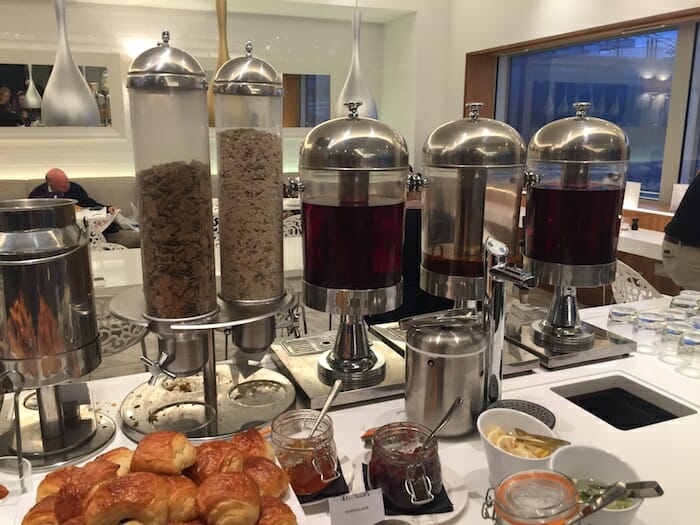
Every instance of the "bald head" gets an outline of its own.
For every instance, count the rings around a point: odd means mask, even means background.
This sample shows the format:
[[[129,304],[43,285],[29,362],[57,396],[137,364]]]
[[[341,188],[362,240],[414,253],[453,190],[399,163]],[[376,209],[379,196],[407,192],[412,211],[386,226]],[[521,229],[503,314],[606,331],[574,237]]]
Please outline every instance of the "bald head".
[[[67,176],[64,171],[58,168],[52,168],[45,174],[46,181],[50,187],[52,191],[57,192],[64,193],[68,192],[70,187],[70,183]]]

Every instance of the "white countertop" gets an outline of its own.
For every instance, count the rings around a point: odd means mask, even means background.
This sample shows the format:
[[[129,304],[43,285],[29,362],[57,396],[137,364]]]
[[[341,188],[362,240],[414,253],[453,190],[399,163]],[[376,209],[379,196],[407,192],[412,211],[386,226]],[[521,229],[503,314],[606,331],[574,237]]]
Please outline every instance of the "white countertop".
[[[650,356],[634,355],[627,358],[557,371],[538,370],[530,375],[507,379],[504,383],[504,397],[529,400],[547,407],[555,414],[557,422],[554,431],[561,437],[575,443],[589,445],[607,449],[628,461],[643,479],[656,479],[665,491],[664,497],[645,500],[633,522],[637,525],[653,525],[679,522],[676,518],[685,517],[688,524],[700,516],[700,499],[697,495],[696,477],[700,470],[700,453],[697,448],[700,435],[700,413],[649,426],[627,431],[616,429],[553,392],[550,387],[595,377],[616,374],[623,375],[700,412],[700,382],[679,375],[669,366]],[[471,524],[485,523],[480,514],[481,504],[489,486],[486,460],[478,436],[474,433],[466,437],[440,440],[439,449],[442,462],[463,477],[469,491],[469,501],[466,511],[448,523]],[[366,430],[386,423],[405,419],[403,399],[397,399],[331,411],[339,454],[347,455],[358,465],[365,452],[359,436]],[[92,389],[98,408],[118,422],[118,400],[123,399],[129,391],[146,380],[146,373],[91,382]],[[603,326],[608,307],[581,310],[582,318]],[[300,516],[299,524],[329,524],[329,517],[324,511]],[[119,431],[109,447],[134,446]],[[640,307],[649,308],[667,305],[669,298],[642,302]],[[353,491],[362,491],[356,474]]]
[[[618,242],[618,251],[637,255],[660,261],[662,260],[662,244],[664,236],[664,232],[642,229],[637,230],[624,230],[620,231]]]

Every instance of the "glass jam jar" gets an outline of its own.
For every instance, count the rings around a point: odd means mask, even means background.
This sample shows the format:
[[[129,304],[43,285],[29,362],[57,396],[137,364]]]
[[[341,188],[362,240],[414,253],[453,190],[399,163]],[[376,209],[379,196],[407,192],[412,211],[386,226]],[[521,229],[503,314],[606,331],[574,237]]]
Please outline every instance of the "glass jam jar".
[[[500,525],[564,525],[578,510],[577,497],[578,493],[574,482],[566,476],[557,472],[542,470],[529,470],[510,475],[500,482],[497,488],[488,490],[485,502],[482,507],[482,518],[491,520]]]
[[[385,497],[398,509],[414,509],[419,506],[432,502],[442,489],[441,467],[438,455],[437,440],[424,450],[421,448],[431,430],[420,424],[401,422],[384,425],[377,430],[373,438],[373,443],[368,472],[370,488],[381,488]]]
[[[286,471],[293,489],[298,496],[308,496],[320,492],[331,482],[340,477],[337,454],[334,439],[332,419],[327,414],[322,418],[316,431],[311,438],[309,435],[319,415],[319,411],[304,409],[290,411],[279,416],[273,420],[272,427],[271,442],[281,467]]]

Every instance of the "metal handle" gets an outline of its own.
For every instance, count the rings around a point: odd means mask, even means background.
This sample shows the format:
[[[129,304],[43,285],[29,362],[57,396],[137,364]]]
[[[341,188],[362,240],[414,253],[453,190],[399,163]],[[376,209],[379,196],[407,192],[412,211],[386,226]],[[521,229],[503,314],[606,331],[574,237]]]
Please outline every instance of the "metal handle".
[[[290,196],[294,198],[298,197],[300,193],[304,191],[305,187],[304,183],[301,180],[299,176],[294,178],[288,178],[287,183],[289,187],[289,192]]]
[[[312,460],[312,465],[314,469],[320,476],[321,481],[325,483],[329,483],[340,477],[341,474],[339,470],[337,461],[334,462],[334,458],[331,454],[330,451],[326,450],[321,457],[314,457]],[[326,477],[324,470],[321,464],[320,465],[320,460],[328,461],[326,462],[332,466],[332,472],[330,477]]]
[[[412,192],[420,191],[424,188],[430,186],[430,180],[419,173],[410,173],[407,178],[407,191]]]
[[[432,502],[435,497],[432,492],[432,482],[426,473],[423,464],[414,464],[407,467],[406,471],[407,477],[404,481],[404,487],[410,498],[411,504],[416,505],[423,505]],[[421,494],[417,494],[416,488],[418,488]]]
[[[591,503],[585,506],[575,515],[567,521],[566,520],[565,525],[572,525],[579,522],[583,519],[603,508],[614,501],[624,496],[626,489],[625,484],[619,481],[612,485],[600,496]]]
[[[321,421],[326,414],[335,398],[339,392],[342,385],[342,379],[336,379],[321,410],[309,434],[308,438],[314,437],[313,436],[321,422]]]
[[[176,374],[166,369],[165,366],[171,356],[166,353],[161,353],[157,362],[154,361],[145,356],[141,356],[140,360],[147,365],[148,371],[151,375],[148,381],[149,385],[153,386],[160,375],[163,374],[174,380],[177,376]]]

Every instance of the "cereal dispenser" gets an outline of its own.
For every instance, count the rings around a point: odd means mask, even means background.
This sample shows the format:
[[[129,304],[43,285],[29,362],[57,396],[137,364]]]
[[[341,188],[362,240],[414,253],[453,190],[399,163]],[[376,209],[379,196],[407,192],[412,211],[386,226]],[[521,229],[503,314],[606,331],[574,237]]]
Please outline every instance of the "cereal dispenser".
[[[588,116],[589,103],[575,103],[576,115],[546,124],[534,134],[529,144],[527,160],[529,183],[525,222],[525,240],[524,265],[544,283],[554,286],[554,297],[545,319],[534,323],[532,329],[535,343],[554,352],[569,352],[591,348],[595,337],[592,328],[580,323],[576,302],[576,288],[603,286],[615,280],[616,254],[629,151],[628,140],[624,131],[609,121]]]
[[[130,99],[134,157],[139,197],[142,264],[145,302],[145,317],[149,320],[151,330],[157,332],[161,357],[158,366],[174,374],[190,373],[201,368],[205,360],[206,332],[177,333],[169,328],[173,321],[194,321],[212,316],[217,311],[213,236],[212,197],[210,177],[205,75],[200,65],[187,53],[169,45],[170,35],[164,30],[161,43],[138,56],[130,66],[127,78]]]
[[[380,383],[385,377],[385,358],[370,349],[362,316],[390,311],[402,304],[402,259],[405,191],[409,165],[406,142],[396,131],[373,119],[358,117],[358,104],[348,101],[349,115],[318,125],[307,134],[301,148],[299,166],[301,184],[303,246],[304,256],[303,295],[306,304],[314,309],[340,315],[340,324],[333,349],[322,354],[317,363],[319,378],[328,386],[340,377],[345,388],[358,388]]]
[[[151,373],[150,381],[129,393],[121,405],[122,428],[134,440],[157,430],[177,430],[191,437],[211,437],[231,434],[246,425],[272,418],[288,408],[294,397],[294,387],[279,373],[241,363],[215,364],[214,329],[231,329],[235,341],[253,342],[254,350],[265,350],[274,334],[274,315],[288,308],[293,298],[276,284],[282,280],[281,249],[275,245],[276,237],[260,233],[256,212],[274,225],[275,209],[271,193],[281,192],[278,170],[269,169],[268,159],[279,156],[279,132],[275,112],[252,103],[253,110],[244,113],[241,97],[228,97],[228,101],[217,101],[222,112],[216,123],[230,127],[219,133],[222,188],[220,232],[222,237],[222,292],[217,296],[216,282],[205,74],[199,64],[188,54],[169,45],[167,30],[160,45],[137,56],[129,69],[127,84],[130,94],[134,152],[139,192],[143,274],[143,289],[130,289],[114,298],[109,307],[116,316],[133,323],[147,326],[158,335],[160,355],[156,362],[143,357]],[[237,230],[240,215],[231,223],[231,208],[248,209],[245,221],[252,231]],[[246,165],[242,152],[246,148],[254,150],[254,164]],[[270,257],[271,265],[264,266],[253,258],[259,253]],[[231,274],[231,257],[246,268]],[[243,134],[243,144],[226,138],[229,132],[235,138]],[[253,202],[253,194],[237,191],[243,188],[255,193],[259,200]],[[271,147],[255,151],[260,144]],[[234,118],[243,119],[238,128]]]
[[[505,243],[511,256],[516,253],[519,214],[525,162],[525,145],[517,131],[505,123],[478,116],[482,103],[469,103],[469,117],[447,123],[434,130],[426,140],[423,151],[424,175],[422,231],[422,255],[420,271],[420,285],[427,293],[457,300],[456,308],[469,302],[482,300],[485,292],[483,241],[490,236]]]
[[[68,199],[0,200],[0,371],[14,374],[26,390],[20,394],[19,413],[19,441],[17,433],[10,428],[13,418],[5,407],[13,405],[0,399],[0,455],[17,454],[19,449],[38,468],[79,458],[100,448],[111,439],[115,431],[115,424],[110,418],[96,413],[87,385],[83,383],[67,384],[86,375],[98,367],[101,359],[87,236],[75,223],[74,201]]]

